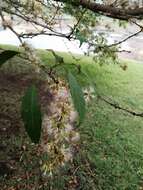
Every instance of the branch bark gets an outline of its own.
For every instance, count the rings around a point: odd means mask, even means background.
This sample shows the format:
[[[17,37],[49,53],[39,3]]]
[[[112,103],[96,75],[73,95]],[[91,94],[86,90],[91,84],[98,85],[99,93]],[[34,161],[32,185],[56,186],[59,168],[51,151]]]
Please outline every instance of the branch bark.
[[[115,108],[116,109],[123,111],[133,116],[139,117],[143,117],[143,112],[139,112],[133,111],[129,109],[125,108],[121,106],[117,103],[112,102],[108,100],[108,99],[98,95],[98,99],[102,101]]]
[[[79,0],[75,1],[63,0],[55,0],[56,2],[67,3],[68,3],[76,7],[82,6],[84,8],[92,11],[97,14],[97,13],[102,15],[117,19],[126,20],[128,20],[132,18],[142,19],[143,17],[143,7],[141,7],[126,9],[118,8],[111,5],[107,5],[94,2],[90,0]]]

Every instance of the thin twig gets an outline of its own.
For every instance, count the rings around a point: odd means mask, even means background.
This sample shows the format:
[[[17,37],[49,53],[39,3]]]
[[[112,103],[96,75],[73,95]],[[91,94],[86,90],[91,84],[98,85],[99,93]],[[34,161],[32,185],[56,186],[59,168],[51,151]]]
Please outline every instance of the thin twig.
[[[133,111],[129,109],[122,107],[117,103],[109,101],[108,99],[102,96],[98,95],[98,99],[102,101],[103,101],[116,109],[121,110],[130,114],[131,115],[139,117],[143,117],[143,112],[139,113],[140,112]]]

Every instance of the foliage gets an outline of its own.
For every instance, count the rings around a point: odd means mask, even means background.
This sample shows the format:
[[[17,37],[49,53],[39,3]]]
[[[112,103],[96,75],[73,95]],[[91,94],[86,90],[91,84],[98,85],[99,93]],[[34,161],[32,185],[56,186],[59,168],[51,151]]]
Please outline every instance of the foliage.
[[[80,124],[83,120],[85,115],[85,102],[83,93],[79,85],[76,80],[76,78],[72,75],[73,74],[69,72],[68,75],[68,79],[70,88],[71,94],[74,104],[74,105],[76,109],[79,114],[79,122]]]
[[[91,91],[87,89],[83,92],[81,87],[74,75],[77,73],[82,76],[89,75],[82,72],[80,64],[76,64],[79,60],[72,55],[75,58],[76,62],[69,64],[76,72],[68,71],[67,65],[62,57],[52,50],[50,51],[55,59],[55,64],[49,67],[41,61],[43,60],[38,55],[36,50],[23,40],[25,38],[32,38],[39,35],[52,35],[64,38],[70,40],[74,39],[79,41],[79,47],[86,43],[88,51],[84,54],[91,55],[92,53],[94,62],[102,64],[105,63],[117,63],[118,61],[116,53],[121,51],[119,47],[121,43],[142,32],[142,26],[130,18],[136,18],[140,19],[142,16],[142,11],[139,7],[135,7],[124,8],[125,2],[118,1],[114,3],[112,8],[110,1],[102,1],[100,4],[95,1],[78,1],[74,0],[70,1],[64,0],[52,0],[48,1],[40,0],[20,0],[7,0],[2,3],[0,10],[1,24],[4,29],[10,29],[17,37],[20,43],[20,51],[12,51],[10,50],[2,51],[0,55],[0,66],[18,54],[18,56],[24,58],[27,63],[33,68],[33,74],[35,78],[40,77],[43,83],[39,88],[39,89],[33,86],[28,89],[25,94],[22,103],[22,116],[26,130],[33,143],[40,143],[40,150],[42,154],[47,153],[49,157],[42,164],[42,170],[45,175],[49,174],[51,176],[67,162],[73,161],[73,155],[76,151],[80,138],[79,134],[75,129],[77,121],[76,112],[79,114],[79,123],[80,125],[85,116],[85,100],[88,102],[94,96],[93,89],[89,87]],[[101,15],[123,20],[129,20],[139,28],[139,31],[123,40],[113,44],[109,44],[106,31],[95,31],[105,18]],[[25,32],[19,33],[12,25],[18,22],[17,21],[29,23],[32,28],[32,32]],[[57,18],[63,18],[68,15],[70,15],[71,23],[66,25],[66,33],[57,29]],[[67,85],[64,77],[59,74],[58,69],[66,75],[68,73],[67,80],[69,84]],[[41,94],[41,100],[43,104],[39,105],[38,100],[38,94]],[[110,32],[110,26],[104,24],[104,29],[108,29]],[[119,22],[119,26],[125,26],[123,22]],[[41,93],[48,94],[46,98]],[[58,22],[60,29],[61,27],[61,22]],[[44,91],[40,90],[44,85]],[[71,94],[72,102],[70,98],[69,91]],[[10,16],[10,21],[6,18]],[[93,160],[89,158],[91,164]],[[126,67],[121,67],[125,70],[126,70]],[[127,5],[129,5],[129,1],[127,1]],[[95,81],[90,80],[95,84]],[[72,101],[74,105],[73,109]],[[44,119],[42,120],[42,114]]]
[[[25,54],[27,60],[28,60],[35,71],[33,74],[36,75],[37,72],[40,77],[42,73],[43,82],[45,85],[44,89],[48,87],[50,90],[49,92],[48,90],[50,102],[44,105],[43,113],[41,111],[38,98],[38,94],[40,94],[43,92],[38,92],[37,88],[32,84],[26,91],[22,101],[22,106],[21,110],[22,117],[24,124],[26,130],[33,143],[38,144],[40,141],[41,148],[41,152],[48,154],[48,157],[44,164],[43,162],[42,170],[45,176],[48,172],[51,176],[55,170],[60,167],[66,162],[72,160],[74,150],[74,146],[76,145],[80,138],[78,132],[74,131],[74,123],[76,120],[76,113],[73,108],[71,101],[69,98],[68,87],[65,82],[61,79],[55,73],[53,76],[54,69],[64,63],[63,58],[57,54],[53,51],[51,51],[55,59],[56,64],[50,67],[49,72],[43,63],[41,64],[34,51],[28,44],[24,43],[23,48],[25,49],[24,53],[21,49],[21,55]],[[79,114],[79,120],[80,124],[84,118],[85,110],[85,105],[84,96],[82,90],[73,75],[69,74],[68,76],[70,89],[71,89],[71,96],[74,102],[75,108]],[[49,78],[46,78],[47,73],[49,73]],[[44,110],[48,109],[48,112]],[[43,122],[42,119],[42,114],[43,116]],[[40,139],[41,135],[43,137]]]
[[[142,149],[143,138],[142,127],[143,123],[142,118],[133,117],[121,111],[116,110],[104,102],[100,102],[97,98],[92,99],[88,104],[86,116],[83,123],[79,126],[78,130],[81,136],[80,146],[76,150],[78,153],[74,155],[73,162],[66,163],[66,165],[54,173],[53,176],[45,176],[41,178],[39,170],[42,164],[39,167],[39,162],[45,163],[47,155],[41,154],[41,149],[37,151],[37,146],[33,146],[21,128],[21,133],[12,133],[12,129],[10,130],[8,138],[4,136],[4,132],[1,133],[1,145],[5,147],[4,152],[0,150],[0,158],[5,158],[5,161],[8,160],[8,164],[14,169],[13,173],[2,178],[0,178],[1,181],[0,188],[6,190],[9,188],[20,188],[24,190],[28,190],[32,188],[43,189],[47,189],[54,188],[60,190],[73,188],[77,189],[90,190],[98,189],[121,190],[126,189],[137,190],[142,187],[142,183],[143,147]],[[75,56],[80,59],[79,63],[81,66],[83,72],[88,74],[88,78],[83,77],[83,73],[77,74],[75,66],[69,64],[75,61],[70,54],[62,53],[57,53],[58,55],[63,57],[65,62],[67,63],[66,67],[70,72],[74,72],[79,84],[84,88],[89,86],[89,80],[96,81],[96,92],[116,100],[122,105],[131,107],[132,109],[141,110],[143,109],[142,89],[143,78],[142,73],[143,65],[136,62],[127,61],[128,68],[126,72],[117,65],[103,65],[102,67],[94,63],[91,57],[87,57]],[[38,53],[44,63],[48,68],[55,64],[55,60],[51,53],[51,52],[40,50]],[[18,99],[19,104],[20,102],[19,93],[19,89],[12,85],[11,91],[7,85],[8,92],[7,93],[7,103],[9,102],[11,94]],[[11,63],[15,65],[15,74],[20,76],[19,61],[18,59],[13,59]],[[20,63],[21,69],[27,66],[27,74],[24,79],[31,73],[31,66],[24,64],[25,60],[21,59]],[[10,60],[8,64],[3,65],[1,72],[6,72],[8,68],[8,71],[9,76],[12,70],[11,67],[9,72]],[[7,112],[14,117],[14,112],[17,116],[18,112],[14,111]],[[61,69],[57,66],[57,72],[61,73]],[[16,98],[12,98],[16,101],[13,104],[17,102]]]
[[[27,89],[27,90],[24,97],[23,96],[22,107],[22,116],[25,126],[27,132],[33,143],[39,143],[40,138],[41,134],[41,130],[42,120],[41,110],[39,104],[37,90],[35,86],[32,86]]]
[[[0,66],[2,66],[2,64],[3,64],[11,58],[18,54],[18,52],[17,51],[7,50],[5,52],[4,50],[1,54],[0,52]]]

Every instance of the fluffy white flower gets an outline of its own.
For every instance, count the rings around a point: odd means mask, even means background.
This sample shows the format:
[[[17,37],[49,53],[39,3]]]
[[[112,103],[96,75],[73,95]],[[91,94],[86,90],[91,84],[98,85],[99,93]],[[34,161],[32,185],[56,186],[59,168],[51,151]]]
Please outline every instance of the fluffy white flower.
[[[65,128],[65,132],[68,133],[69,133],[73,130],[73,126],[68,123],[64,126]]]
[[[78,115],[77,112],[72,110],[70,113],[69,120],[70,118],[70,123],[74,123],[77,119]]]
[[[75,112],[73,106],[69,92],[69,90],[66,85],[67,84],[62,81],[57,84],[56,85],[52,83],[51,86],[48,82],[48,88],[50,88],[52,95],[53,93],[54,98],[50,104],[49,108],[50,112],[44,115],[43,124],[43,131],[45,134],[43,140],[43,145],[50,158],[50,154],[52,158],[48,163],[47,162],[49,168],[51,163],[52,167],[53,166],[52,170],[59,167],[59,166],[63,166],[66,162],[71,161],[72,161],[73,157],[74,150],[75,144],[76,146],[80,139],[80,137],[79,133],[75,131],[74,127],[74,123],[77,119],[78,115],[76,111]]]
[[[50,135],[53,133],[52,124],[52,123],[48,116],[46,114],[43,119],[43,126],[46,133]]]
[[[95,97],[95,89],[91,86],[89,87],[85,89],[84,88],[84,93],[85,101],[88,102]]]
[[[73,157],[72,150],[69,148],[64,148],[64,146],[61,150],[62,153],[64,157],[64,160],[65,162],[72,161]]]
[[[71,139],[70,139],[72,143],[76,143],[80,141],[80,136],[78,132],[73,132],[72,135]]]

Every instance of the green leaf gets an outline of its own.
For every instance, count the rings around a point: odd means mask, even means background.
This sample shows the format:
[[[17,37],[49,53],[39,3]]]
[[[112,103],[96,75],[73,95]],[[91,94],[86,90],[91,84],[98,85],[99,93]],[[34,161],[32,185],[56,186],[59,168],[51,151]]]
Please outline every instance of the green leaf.
[[[86,42],[86,41],[85,37],[81,36],[79,36],[78,39],[80,43],[79,47],[81,47],[84,42]]]
[[[6,50],[0,53],[0,66],[2,66],[5,62],[19,53],[20,52],[10,50]]]
[[[83,43],[87,41],[84,35],[80,33],[80,30],[76,29],[75,34],[76,39],[79,40],[80,44],[79,43],[79,47],[81,47]]]
[[[34,143],[39,143],[41,133],[42,117],[40,106],[38,102],[38,96],[36,87],[33,84],[32,86],[28,88],[23,98],[22,103],[22,116],[24,123],[25,128],[29,136]]]
[[[47,49],[49,52],[50,50],[53,55],[56,61],[56,62],[62,64],[60,63],[64,63],[64,61],[63,57],[59,56],[56,52],[55,54],[55,51],[51,49]]]
[[[68,80],[71,94],[75,108],[77,111],[79,115],[79,122],[80,124],[83,120],[85,115],[85,101],[83,93],[81,88],[76,79],[72,74],[70,71],[68,74]]]

